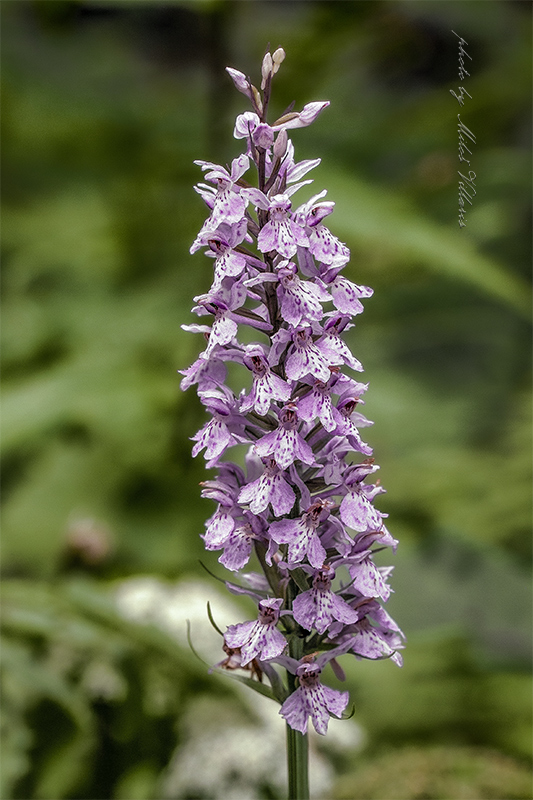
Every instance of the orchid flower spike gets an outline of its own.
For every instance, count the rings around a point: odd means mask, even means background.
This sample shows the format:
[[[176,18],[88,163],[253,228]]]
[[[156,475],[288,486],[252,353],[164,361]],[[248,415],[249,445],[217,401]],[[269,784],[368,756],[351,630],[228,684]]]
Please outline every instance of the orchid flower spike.
[[[224,659],[212,669],[244,671],[252,688],[266,677],[272,695],[281,705],[280,713],[291,730],[306,734],[309,718],[319,734],[326,734],[330,716],[343,717],[349,695],[326,686],[328,662],[341,675],[336,659],[384,659],[402,666],[403,633],[383,607],[391,592],[388,582],[392,568],[374,565],[374,552],[398,544],[384,525],[387,515],[375,506],[384,489],[372,476],[379,467],[359,430],[372,424],[359,411],[368,386],[356,377],[364,369],[345,338],[373,290],[343,276],[351,251],[325,225],[335,206],[323,190],[299,205],[292,198],[310,179],[302,180],[321,160],[296,162],[288,132],[314,123],[330,103],[316,100],[269,123],[266,118],[273,80],[286,56],[281,46],[263,56],[259,91],[242,71],[226,68],[236,87],[252,104],[237,117],[233,134],[245,151],[227,166],[197,160],[206,180],[195,188],[207,207],[207,218],[190,251],[202,250],[213,259],[213,285],[196,299],[193,310],[203,322],[183,327],[201,334],[204,348],[192,366],[183,372],[182,389],[194,385],[208,418],[194,436],[193,457],[202,455],[215,475],[202,483],[202,495],[216,503],[203,535],[207,550],[220,552],[219,562],[235,575],[228,589],[248,596],[254,607],[248,620],[230,625],[223,635]],[[246,455],[231,462],[230,453],[244,447]]]

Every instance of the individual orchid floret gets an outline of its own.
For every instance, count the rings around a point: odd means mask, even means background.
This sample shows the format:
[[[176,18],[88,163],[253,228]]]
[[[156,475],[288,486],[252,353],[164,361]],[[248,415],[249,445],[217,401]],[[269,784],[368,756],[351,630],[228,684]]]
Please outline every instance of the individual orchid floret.
[[[233,135],[235,139],[246,139],[252,136],[253,133],[260,123],[260,117],[254,112],[247,111],[237,116],[235,123]]]
[[[249,157],[243,154],[232,161],[231,173],[223,167],[210,162],[194,161],[204,170],[208,170],[205,175],[205,179],[216,184],[216,193],[214,197],[211,215],[204,225],[203,231],[217,228],[221,223],[236,224],[244,217],[247,202],[240,192],[237,182],[249,168]]]
[[[335,307],[343,314],[356,315],[362,313],[364,308],[359,298],[368,298],[373,295],[373,291],[370,287],[359,286],[341,276],[337,276],[328,286]]]
[[[358,613],[344,600],[333,591],[331,587],[336,572],[329,566],[325,565],[315,571],[312,588],[297,595],[293,602],[293,612],[295,620],[304,628],[310,631],[314,628],[321,634],[325,632],[335,620],[345,624],[349,624],[359,619]]]
[[[345,555],[342,560],[343,565],[347,567],[351,578],[351,586],[353,590],[368,598],[379,597],[385,602],[389,599],[391,591],[382,570],[375,565],[372,559],[372,551],[368,549],[361,550],[357,542],[355,542],[352,550]],[[388,567],[387,574],[391,571]]]
[[[252,90],[252,85],[245,75],[240,71],[230,67],[226,67],[226,70],[232,79],[237,89],[242,93],[249,97],[249,99],[253,101],[254,97]]]
[[[346,437],[354,449],[369,456],[373,451],[361,438],[359,434],[358,427],[364,427],[374,424],[361,414],[355,410],[359,402],[359,398],[353,398],[349,397],[342,400],[333,411],[334,418],[337,424],[335,432]]]
[[[237,334],[238,328],[237,322],[232,317],[231,310],[221,298],[213,299],[207,295],[201,298],[194,298],[198,303],[205,308],[208,313],[214,314],[214,321],[210,330],[207,347],[205,352],[207,357],[211,355],[214,349],[217,345],[224,346],[234,341]]]
[[[206,405],[212,415],[210,420],[191,439],[196,442],[192,451],[193,458],[205,448],[205,458],[211,464],[215,463],[222,454],[230,445],[238,443],[239,439],[230,429],[241,422],[239,416],[235,414],[226,400],[217,393],[206,393],[204,396]]]
[[[368,486],[358,483],[344,496],[339,509],[341,520],[352,529],[359,532],[373,531],[380,530],[383,523],[384,514],[375,509],[371,501],[368,490]]]
[[[282,317],[290,324],[297,327],[303,319],[317,321],[321,319],[324,312],[321,304],[331,299],[328,293],[320,284],[301,280],[297,274],[297,266],[292,262],[283,261],[276,268],[279,281],[277,292]]]
[[[206,523],[206,531],[204,539],[207,549],[215,550],[221,548],[235,528],[236,520],[242,517],[242,510],[237,504],[237,498],[240,488],[245,481],[244,474],[240,468],[229,463],[220,466],[219,475],[216,480],[202,482],[202,496],[212,499],[219,504],[216,511]]]
[[[320,657],[314,662],[306,657],[294,668],[291,664],[290,669],[294,670],[299,682],[299,686],[284,702],[279,713],[293,729],[299,731],[304,735],[307,731],[308,720],[310,717],[317,734],[326,735],[330,716],[341,718],[346,708],[349,700],[349,695],[347,691],[342,692],[323,685],[320,680],[324,659]]]
[[[232,345],[232,351],[240,346],[236,339],[238,328],[238,323],[243,322],[261,330],[267,330],[271,328],[270,324],[259,315],[244,308],[248,292],[242,283],[234,282],[228,289],[223,286],[212,289],[209,293],[194,298],[198,305],[192,309],[198,316],[213,315],[214,319],[212,326],[181,326],[185,329],[207,334],[207,346],[204,357],[209,358],[217,346],[223,346]]]
[[[201,497],[208,498],[225,505],[230,505],[236,497],[241,487],[245,481],[245,476],[243,470],[237,465],[230,462],[222,462],[218,468],[218,473],[216,479],[212,480],[203,481],[199,484],[202,488]]]
[[[290,218],[289,214],[291,206],[290,198],[285,194],[278,194],[271,198],[268,208],[269,219],[261,229],[258,238],[258,248],[264,254],[275,250],[286,259],[292,258],[296,253],[298,246],[309,246],[309,241],[307,235],[303,229]]]
[[[223,386],[227,375],[227,370],[223,360],[215,357],[209,358],[203,352],[190,367],[184,370],[179,370],[180,373],[184,375],[180,385],[180,389],[184,390],[197,383],[200,391],[208,391]]]
[[[294,213],[295,217],[302,226],[313,227],[321,223],[323,219],[334,211],[335,205],[333,201],[323,200],[327,194],[327,190],[322,190],[296,209]]]
[[[341,629],[340,626],[333,625],[330,634],[334,636],[335,643],[343,649],[348,648],[345,652],[353,652],[357,658],[378,659],[389,659],[401,667],[403,663],[402,656],[398,651],[404,648],[404,634],[392,618],[376,600],[361,598],[358,604],[359,621]]]
[[[280,412],[278,429],[261,438],[254,446],[256,454],[261,458],[272,457],[281,469],[287,469],[296,459],[312,466],[315,462],[315,457],[311,448],[297,431],[299,421],[296,404],[288,403]]]
[[[243,363],[252,371],[253,381],[251,392],[241,399],[240,408],[243,413],[253,408],[260,416],[265,416],[268,412],[272,401],[288,402],[291,395],[291,389],[289,385],[270,369],[266,355],[262,347],[256,344],[247,346],[243,358]]]
[[[266,123],[261,123],[259,116],[253,112],[245,112],[238,116],[235,123],[233,135],[235,139],[246,139],[247,145],[246,155],[253,160],[255,153],[255,147],[262,147],[266,150],[273,144],[275,133]]]
[[[358,658],[366,658],[371,660],[388,658],[401,667],[404,661],[398,650],[404,647],[401,637],[397,634],[373,625],[366,617],[347,629],[345,634],[340,635],[336,640],[344,644],[351,643],[349,652],[353,652]]]
[[[303,324],[291,331],[280,330],[273,339],[280,342],[292,340],[285,363],[285,371],[288,378],[295,381],[311,376],[326,384],[331,375],[331,367],[341,365],[344,359],[330,345],[329,341],[322,336],[322,341],[314,342],[312,330],[309,325]]]
[[[254,541],[265,539],[265,526],[263,520],[245,511],[243,522],[235,526],[225,540],[216,542],[212,545],[204,538],[207,550],[218,550],[223,548],[224,552],[218,559],[221,564],[231,571],[237,571],[243,568],[248,562],[252,553]]]
[[[252,135],[252,140],[256,147],[266,150],[272,146],[274,142],[274,132],[272,128],[265,123],[259,123]]]
[[[257,114],[253,112],[245,112],[238,116],[235,123],[233,135],[237,139],[247,139],[248,145],[247,156],[253,158],[254,152],[251,144],[266,151],[273,146],[275,137],[275,131],[266,123],[262,122]]]
[[[330,230],[315,217],[312,221],[314,225],[309,228],[309,251],[315,259],[317,261],[330,267],[342,267],[349,261],[350,253],[348,247],[332,234]],[[313,213],[307,218],[308,226]],[[330,212],[328,203],[327,213],[331,213]]]
[[[321,163],[320,158],[295,162],[295,155],[293,142],[288,137],[286,131],[281,130],[276,138],[273,149],[273,154],[279,161],[278,172],[270,194],[278,194],[286,191],[286,187],[299,182],[309,172]],[[292,217],[303,227],[306,225],[305,218],[295,212]],[[312,181],[306,181],[307,184]]]
[[[276,627],[280,614],[280,609],[283,603],[283,598],[261,600],[259,604],[259,612],[257,621],[251,621],[229,626],[224,636],[225,642],[232,648],[240,648],[241,664],[246,665],[255,658],[263,661],[275,658],[283,653],[287,646],[287,641],[285,637]]]
[[[236,518],[240,510],[234,506],[229,508],[220,504],[218,509],[212,517],[206,522],[206,532],[202,536],[207,550],[217,550],[223,548],[234,530],[236,525]]]
[[[202,247],[209,247],[212,252],[206,251],[206,255],[217,258],[218,254],[216,248],[211,245],[215,242],[219,242],[230,248],[234,248],[243,242],[247,238],[251,240],[247,235],[247,221],[244,217],[234,224],[222,223],[215,229],[208,228],[202,229],[191,246],[190,251],[191,254],[195,252]]]
[[[292,487],[288,482],[283,471],[279,468],[274,459],[265,459],[265,468],[263,474],[256,480],[249,483],[241,489],[238,499],[239,503],[248,504],[251,512],[258,515],[266,510],[270,504],[274,514],[277,518],[290,513],[296,500],[296,496]]]
[[[213,290],[220,288],[223,280],[227,277],[237,277],[241,275],[246,267],[247,262],[244,256],[234,251],[231,244],[223,238],[213,236],[208,243],[215,257],[214,274],[214,278],[212,286]]]
[[[324,354],[329,354],[330,359],[336,359],[331,363],[340,364],[345,364],[353,369],[357,371],[363,371],[363,367],[361,363],[351,352],[349,348],[340,335],[344,330],[348,330],[351,326],[348,315],[336,315],[332,316],[324,323],[323,334],[316,344]]]
[[[312,567],[320,569],[326,559],[326,551],[321,542],[318,530],[319,526],[329,515],[329,507],[332,503],[318,500],[299,518],[275,521],[270,525],[269,534],[272,540],[278,544],[288,544],[287,562],[290,570],[299,565],[307,558]]]
[[[331,433],[337,428],[338,424],[333,415],[333,405],[331,395],[330,380],[326,383],[315,379],[309,391],[298,400],[298,411],[300,418],[308,422],[313,422],[317,417],[325,430]]]
[[[243,242],[247,234],[247,221],[244,217],[234,225],[223,223],[215,230],[206,229],[201,232],[191,247],[191,254],[203,246],[209,247],[208,255],[215,258],[213,290],[220,288],[222,281],[225,277],[237,277],[241,275],[247,264],[246,257],[233,249]]]

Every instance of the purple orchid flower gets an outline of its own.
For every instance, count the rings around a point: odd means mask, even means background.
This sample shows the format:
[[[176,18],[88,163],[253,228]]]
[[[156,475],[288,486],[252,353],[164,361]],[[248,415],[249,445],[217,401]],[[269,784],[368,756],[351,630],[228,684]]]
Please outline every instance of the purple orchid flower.
[[[320,342],[315,342],[311,325],[302,324],[289,330],[280,329],[273,338],[272,359],[288,340],[292,342],[289,347],[285,365],[285,371],[288,378],[294,382],[306,377],[311,376],[325,383],[331,378],[331,367],[338,366],[343,363],[343,358],[325,342],[325,346]]]
[[[298,277],[296,265],[292,262],[281,262],[276,269],[279,281],[277,292],[282,317],[291,325],[295,327],[301,323],[302,319],[318,321],[323,317],[324,313],[322,304],[330,299],[329,294],[320,284],[302,280]]]
[[[247,236],[247,220],[243,217],[234,226],[222,222],[216,230],[205,229],[201,232],[191,247],[190,252],[194,252],[203,246],[210,247],[206,254],[215,259],[214,270],[214,279],[211,291],[215,291],[220,288],[225,277],[237,277],[241,275],[246,267],[247,261],[245,256],[233,249],[242,243]]]
[[[204,535],[206,542],[206,549],[219,549],[223,548],[223,554],[219,557],[218,561],[231,571],[236,571],[242,569],[248,562],[252,553],[254,542],[265,538],[265,524],[263,520],[245,511],[243,522],[235,526],[228,536],[222,542],[218,542],[212,546],[208,544],[208,541]]]
[[[294,617],[301,626],[309,631],[314,629],[321,634],[325,632],[335,620],[347,625],[358,620],[358,613],[344,600],[332,591],[332,582],[335,576],[335,571],[329,566],[325,565],[315,571],[312,588],[297,595],[293,602],[293,609]]]
[[[294,403],[289,403],[279,411],[279,420],[280,424],[277,430],[270,433],[260,439],[255,445],[255,451],[257,455],[264,458],[269,456],[273,458],[281,469],[287,469],[296,459],[312,466],[315,462],[315,457],[311,448],[298,432],[298,425],[299,421],[297,407]]]
[[[332,201],[321,201],[327,192],[323,191],[295,211],[295,217],[305,225],[309,238],[309,251],[316,261],[328,267],[342,267],[349,261],[350,253],[346,245],[340,242],[322,222],[323,218],[332,213],[335,205]]]
[[[311,180],[305,176],[321,162],[318,158],[298,162],[288,132],[312,124],[329,103],[312,101],[299,112],[290,110],[272,123],[267,120],[272,82],[285,56],[281,48],[264,56],[258,90],[241,71],[227,68],[236,88],[251,101],[251,108],[237,116],[233,134],[246,150],[227,167],[198,160],[206,181],[194,187],[208,208],[208,217],[191,247],[191,254],[201,249],[213,260],[213,282],[207,292],[195,298],[194,312],[201,322],[182,326],[187,331],[203,334],[205,349],[189,368],[181,371],[183,390],[193,385],[210,418],[193,437],[193,457],[203,452],[207,467],[217,473],[201,484],[201,496],[216,503],[202,535],[207,551],[221,551],[218,561],[234,574],[227,590],[254,602],[257,618],[229,626],[222,638],[225,657],[216,667],[225,670],[247,669],[247,682],[254,686],[249,676],[270,681],[272,694],[281,704],[280,712],[290,728],[305,734],[309,718],[318,732],[325,735],[330,716],[343,717],[349,695],[321,684],[321,673],[328,662],[340,676],[337,658],[389,658],[400,666],[403,634],[382,606],[392,592],[388,582],[392,569],[374,564],[374,551],[387,547],[394,551],[397,543],[384,524],[387,515],[374,505],[384,489],[370,477],[377,471],[370,445],[362,440],[359,430],[372,424],[360,411],[368,385],[352,377],[364,369],[346,340],[373,289],[350,280],[342,274],[351,251],[323,223],[336,207],[324,189],[293,210],[293,196]],[[241,465],[229,460],[230,451],[245,448]],[[287,687],[276,670],[282,666],[289,671]]]
[[[235,414],[230,404],[218,394],[205,392],[203,396],[206,406],[212,415],[210,420],[192,438],[196,443],[192,450],[193,458],[205,448],[205,457],[210,464],[214,464],[219,457],[232,443],[236,443],[239,439],[235,431],[229,430],[242,424],[239,415]]]
[[[334,504],[330,502],[325,502],[318,500],[306,511],[301,518],[287,519],[272,522],[269,529],[269,535],[276,544],[288,544],[288,554],[287,559],[289,568],[293,568],[303,563],[306,556],[311,566],[320,570],[326,559],[326,551],[321,542],[318,530],[319,526],[329,514],[329,506]]]
[[[284,702],[279,713],[294,730],[298,730],[304,735],[307,731],[308,719],[310,718],[317,733],[326,735],[330,716],[341,717],[345,710],[349,700],[349,693],[331,689],[320,682],[321,669],[320,658],[315,663],[305,660],[296,667],[295,672],[299,682],[298,688]]]
[[[266,202],[260,203],[268,212],[268,220],[260,231],[257,242],[259,250],[264,254],[275,250],[288,260],[296,254],[298,246],[309,246],[309,239],[303,228],[298,225],[290,216],[291,201],[287,194],[278,194],[270,199],[266,198]]]
[[[321,102],[317,101],[306,104],[301,112],[291,112],[285,115],[276,121],[272,127],[276,130],[281,129],[292,129],[306,127],[313,123],[321,112],[330,105],[330,101],[325,101]]]
[[[257,620],[229,626],[224,636],[226,643],[232,648],[240,648],[242,666],[246,665],[255,658],[262,660],[270,660],[282,654],[288,645],[285,637],[276,627],[280,614],[280,609],[283,603],[282,598],[259,601],[259,614]]]
[[[262,347],[258,345],[251,345],[246,348],[243,357],[243,362],[253,373],[253,384],[250,393],[242,398],[240,405],[240,411],[249,411],[252,407],[260,416],[265,416],[268,412],[272,401],[279,401],[286,402],[290,399],[291,391],[289,384],[272,371],[268,363],[267,355]]]
[[[250,511],[255,514],[259,514],[267,509],[270,503],[275,516],[279,517],[289,513],[293,507],[296,499],[294,490],[276,463],[274,459],[266,459],[266,465],[265,470],[261,477],[243,487],[239,495],[238,502],[244,504],[249,504]]]
[[[205,178],[216,185],[216,192],[213,198],[213,205],[211,215],[208,221],[208,229],[214,229],[222,223],[239,223],[244,216],[247,202],[235,184],[249,168],[249,160],[246,155],[242,155],[232,161],[231,173],[225,168],[210,162],[194,161],[206,171]]]
[[[391,617],[376,600],[361,597],[357,602],[357,609],[360,619],[355,623],[342,628],[335,622],[331,629],[329,635],[334,637],[335,644],[346,652],[353,652],[357,658],[367,658],[372,660],[388,658],[401,667],[403,663],[402,656],[398,651],[404,648],[404,634]]]

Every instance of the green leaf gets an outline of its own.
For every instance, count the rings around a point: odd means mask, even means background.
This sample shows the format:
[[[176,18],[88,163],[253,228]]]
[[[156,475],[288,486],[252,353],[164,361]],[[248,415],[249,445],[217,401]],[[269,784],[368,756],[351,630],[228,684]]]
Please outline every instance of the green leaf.
[[[294,581],[300,590],[304,592],[309,589],[306,573],[302,569],[298,568],[290,571],[291,576]]]
[[[186,619],[187,631],[187,640],[190,648],[193,653],[198,660],[202,662],[206,667],[210,668],[210,665],[199,655],[194,646],[192,642],[191,631],[191,627],[190,620]]]
[[[276,701],[276,698],[273,692],[270,688],[259,682],[250,678],[225,670],[215,668],[211,671],[217,673],[241,683],[242,683],[258,693],[271,699]]]
[[[267,676],[271,684],[274,695],[281,705],[287,697],[289,693],[283,682],[281,677],[274,667],[272,667],[268,672]]]
[[[209,601],[207,603],[207,611],[209,620],[214,629],[222,636],[224,635],[216,623],[213,617]]]
[[[434,222],[413,206],[408,198],[369,184],[354,175],[329,170],[322,175],[329,195],[337,203],[332,226],[337,234],[351,246],[366,247],[369,251],[382,252],[394,262],[410,263],[427,270],[468,283],[510,307],[519,315],[529,320],[531,316],[530,288],[524,280],[508,272],[497,263],[480,253],[465,233],[465,229],[454,229]]]

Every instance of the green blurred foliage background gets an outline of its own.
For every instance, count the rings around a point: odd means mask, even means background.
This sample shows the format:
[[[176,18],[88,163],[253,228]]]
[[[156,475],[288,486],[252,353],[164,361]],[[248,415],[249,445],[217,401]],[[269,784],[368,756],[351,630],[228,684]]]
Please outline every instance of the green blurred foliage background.
[[[399,546],[389,609],[409,636],[403,671],[386,662],[351,663],[347,678],[368,743],[362,755],[337,760],[337,797],[391,800],[402,798],[528,798],[530,794],[531,539],[530,224],[531,212],[531,7],[528,2],[396,0],[211,1],[2,0],[3,128],[3,402],[2,475],[4,753],[3,798],[157,798],[162,773],[180,739],[176,722],[199,691],[232,699],[232,688],[223,686],[165,633],[122,620],[110,598],[114,586],[131,575],[151,573],[172,581],[200,574],[199,557],[220,574],[215,554],[205,555],[199,537],[211,505],[199,499],[198,482],[205,477],[203,459],[191,460],[189,438],[204,422],[193,391],[182,395],[176,370],[191,364],[201,345],[179,326],[190,321],[191,298],[210,286],[211,261],[187,251],[206,214],[191,186],[201,178],[194,158],[227,162],[241,150],[232,137],[234,115],[247,108],[223,69],[229,64],[256,78],[266,45],[283,46],[288,56],[275,80],[274,111],[328,98],[332,105],[311,128],[293,133],[298,158],[322,158],[307,196],[325,187],[337,206],[330,227],[353,251],[346,277],[376,289],[350,340],[370,382],[366,412],[376,423],[369,433],[388,493],[381,502]],[[465,230],[457,225],[457,112],[478,138],[471,155],[478,186]],[[472,60],[463,110],[449,91],[459,86],[454,30],[466,39]],[[116,692],[103,696],[83,677],[94,662],[114,677]]]

